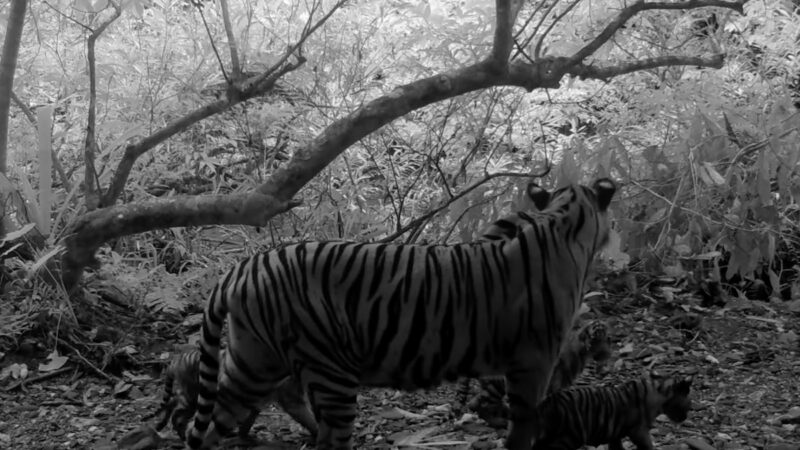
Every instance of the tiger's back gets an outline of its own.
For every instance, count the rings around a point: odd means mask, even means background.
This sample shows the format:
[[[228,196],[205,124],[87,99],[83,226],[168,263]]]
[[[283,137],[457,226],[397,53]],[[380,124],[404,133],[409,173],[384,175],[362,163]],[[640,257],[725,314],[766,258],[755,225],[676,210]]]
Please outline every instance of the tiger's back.
[[[606,210],[615,189],[610,180],[601,180],[593,187],[573,186],[554,192],[542,214],[535,214],[513,239],[446,246],[312,242],[292,245],[247,259],[229,271],[212,292],[203,322],[200,404],[188,445],[198,449],[205,436],[212,445],[251,403],[251,398],[262,396],[292,376],[299,378],[312,396],[319,422],[318,449],[350,448],[357,388],[361,385],[409,389],[429,387],[460,376],[503,374],[509,379],[509,396],[514,420],[507,445],[514,450],[528,448],[535,411],[581,299],[580,295],[592,255],[607,241],[609,227]],[[230,332],[229,355],[223,360],[223,376],[217,381],[219,338],[227,315]]]

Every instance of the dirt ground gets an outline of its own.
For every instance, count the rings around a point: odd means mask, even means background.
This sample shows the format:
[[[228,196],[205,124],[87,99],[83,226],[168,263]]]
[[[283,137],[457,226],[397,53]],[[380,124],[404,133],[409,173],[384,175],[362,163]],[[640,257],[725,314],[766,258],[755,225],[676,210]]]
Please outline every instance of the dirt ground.
[[[769,303],[732,300],[724,307],[702,308],[689,298],[668,300],[645,295],[632,297],[591,299],[591,316],[608,321],[614,330],[615,350],[608,372],[602,382],[616,382],[647,373],[651,368],[663,373],[695,374],[692,389],[693,409],[687,421],[678,425],[659,419],[652,433],[657,448],[799,450],[800,442],[800,314],[791,312],[790,302]],[[129,448],[183,448],[169,426],[161,436],[145,434],[147,438],[130,434],[143,428],[142,417],[156,409],[162,390],[157,368],[165,350],[179,343],[165,338],[159,347],[153,347],[150,355],[139,355],[138,361],[149,361],[123,371],[117,379],[106,379],[82,364],[62,367],[60,374],[42,379],[30,374],[24,384],[10,377],[0,383],[0,449],[114,449],[128,435]],[[360,413],[355,437],[358,448],[501,449],[503,433],[483,425],[475,416],[454,414],[456,397],[452,384],[434,390],[405,393],[386,389],[364,390],[359,398]],[[276,408],[266,408],[253,429],[260,443],[238,447],[263,449],[308,447],[304,431]],[[0,366],[24,362],[32,369],[44,362],[41,356],[6,355]],[[232,441],[225,448],[236,448]]]

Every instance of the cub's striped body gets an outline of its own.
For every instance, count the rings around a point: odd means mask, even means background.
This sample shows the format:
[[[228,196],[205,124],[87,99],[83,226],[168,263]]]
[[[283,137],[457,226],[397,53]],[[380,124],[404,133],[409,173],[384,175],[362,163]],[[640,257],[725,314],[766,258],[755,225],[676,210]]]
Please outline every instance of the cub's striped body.
[[[689,396],[691,377],[681,379],[652,376],[630,381],[618,386],[582,387],[561,390],[547,397],[539,407],[540,415],[543,421],[539,428],[540,432],[532,450],[574,450],[586,445],[597,446],[609,443],[609,450],[623,450],[622,439],[627,435],[639,450],[653,450],[650,432],[656,417],[663,413],[675,423],[685,421],[691,408]]]
[[[605,323],[598,321],[592,321],[577,332],[571,335],[560,354],[548,387],[548,394],[570,387],[582,373],[589,359],[593,359],[597,364],[601,364],[610,358],[612,350],[609,330]],[[477,413],[479,417],[495,428],[506,428],[509,417],[509,411],[504,401],[506,391],[504,377],[484,377],[479,380],[481,389],[477,395],[468,402],[469,408]],[[464,379],[459,387],[460,404],[467,404],[471,384],[469,379]]]
[[[593,256],[608,240],[609,222],[606,210],[616,189],[612,181],[603,178],[590,187],[573,185],[550,193],[532,184],[528,193],[542,211],[529,216],[512,239],[444,246],[313,242],[291,245],[246,259],[229,271],[213,290],[205,312],[202,337],[201,384],[198,408],[188,442],[191,449],[212,445],[254,406],[252,399],[263,398],[287,380],[299,379],[309,395],[319,426],[317,449],[352,449],[351,435],[356,413],[356,397],[358,386],[389,387],[404,389],[427,388],[459,376],[506,375],[512,420],[507,445],[512,450],[528,450],[536,423],[536,406],[543,398],[562,343],[568,333],[581,300],[582,287]],[[221,328],[228,319],[230,349],[222,362],[222,374],[217,381]]]
[[[197,398],[200,390],[199,371],[201,353],[199,348],[187,351],[175,356],[164,372],[164,394],[158,410],[143,419],[148,420],[163,413],[164,417],[156,423],[155,429],[159,431],[163,429],[171,418],[173,428],[180,437],[184,440],[187,426],[197,409]],[[307,406],[303,396],[295,394],[291,389],[281,389],[276,393],[276,399],[289,414],[309,431],[312,435],[316,433],[317,427],[313,417]],[[249,413],[246,418],[238,424],[238,435],[243,438],[248,437],[251,428],[258,416],[260,410],[253,408]],[[221,357],[225,355],[225,350],[221,350]]]

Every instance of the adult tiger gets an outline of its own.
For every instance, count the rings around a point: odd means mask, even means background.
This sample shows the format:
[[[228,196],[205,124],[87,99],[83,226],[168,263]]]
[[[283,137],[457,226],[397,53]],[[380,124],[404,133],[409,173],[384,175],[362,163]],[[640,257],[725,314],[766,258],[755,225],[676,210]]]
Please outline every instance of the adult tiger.
[[[591,186],[570,185],[550,193],[532,183],[527,192],[541,213],[519,215],[524,221],[513,238],[453,245],[413,245],[335,242],[310,242],[291,245],[248,258],[229,271],[213,289],[204,314],[198,408],[188,440],[190,449],[213,445],[240,420],[244,419],[258,400],[289,379],[299,379],[309,396],[318,422],[317,449],[350,449],[358,385],[406,389],[425,388],[462,376],[506,375],[512,421],[506,446],[513,450],[529,450],[537,419],[536,406],[543,397],[557,357],[580,303],[583,286],[593,255],[607,242],[610,225],[607,210],[616,188],[610,179],[600,179]],[[218,382],[220,333],[227,317],[230,346]]]

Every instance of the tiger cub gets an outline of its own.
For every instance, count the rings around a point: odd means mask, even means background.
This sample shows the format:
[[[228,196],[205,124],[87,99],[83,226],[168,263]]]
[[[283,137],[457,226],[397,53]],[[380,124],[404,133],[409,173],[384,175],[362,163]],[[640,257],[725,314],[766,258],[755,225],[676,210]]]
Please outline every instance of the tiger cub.
[[[540,432],[532,450],[547,450],[551,449],[568,450],[577,449],[586,445],[596,446],[607,443],[610,450],[623,450],[622,438],[627,436],[639,450],[653,450],[650,432],[656,417],[663,413],[673,422],[680,423],[686,419],[691,408],[691,401],[689,396],[692,377],[677,378],[652,375],[614,386],[591,386],[572,388],[556,392],[546,398],[537,408],[541,422],[537,428]]]
[[[604,322],[592,321],[571,336],[561,352],[548,387],[548,394],[570,387],[583,371],[590,358],[598,364],[596,368],[609,359],[612,352],[610,334],[608,327]],[[509,416],[509,410],[503,399],[506,394],[504,377],[487,377],[479,380],[481,389],[477,395],[467,403],[465,399],[469,396],[470,384],[470,379],[462,380],[459,387],[460,403],[467,404],[469,409],[476,412],[481,419],[494,428],[507,428]]]
[[[143,419],[149,420],[164,412],[164,416],[155,425],[155,430],[162,431],[171,417],[173,428],[182,440],[185,440],[185,433],[189,422],[192,418],[197,408],[197,398],[199,390],[199,368],[201,352],[196,348],[177,355],[170,363],[164,373],[164,394],[159,408],[153,413]],[[314,436],[317,430],[317,424],[307,407],[303,396],[294,394],[289,388],[278,391],[275,401],[279,402],[284,409]],[[248,416],[238,424],[238,436],[246,439],[259,413],[259,409],[251,409]],[[226,351],[222,350],[221,356],[225,357]]]

